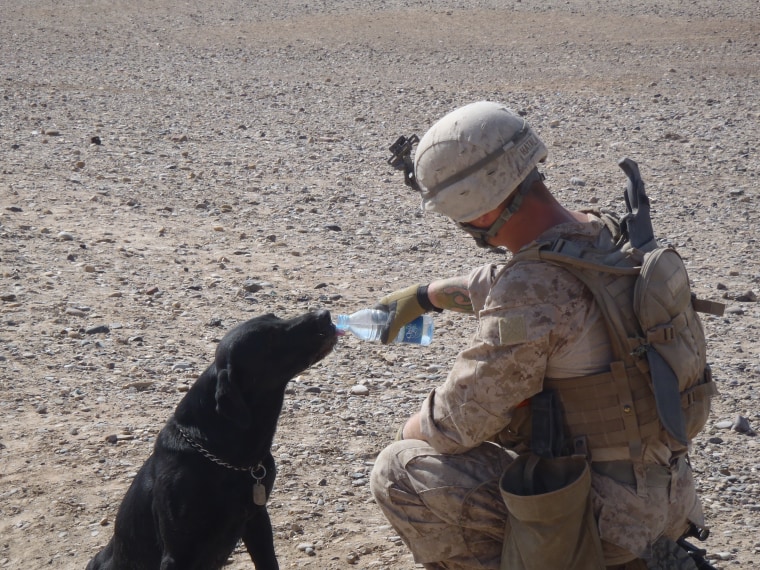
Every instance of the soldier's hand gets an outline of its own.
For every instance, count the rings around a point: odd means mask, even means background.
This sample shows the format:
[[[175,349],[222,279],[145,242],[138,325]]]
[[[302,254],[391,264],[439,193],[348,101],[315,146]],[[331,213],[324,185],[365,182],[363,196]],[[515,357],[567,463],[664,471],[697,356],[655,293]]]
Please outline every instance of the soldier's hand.
[[[374,308],[385,311],[389,314],[388,323],[382,333],[380,342],[387,344],[395,339],[402,327],[427,312],[432,310],[441,311],[433,305],[428,298],[426,285],[413,285],[384,296]]]

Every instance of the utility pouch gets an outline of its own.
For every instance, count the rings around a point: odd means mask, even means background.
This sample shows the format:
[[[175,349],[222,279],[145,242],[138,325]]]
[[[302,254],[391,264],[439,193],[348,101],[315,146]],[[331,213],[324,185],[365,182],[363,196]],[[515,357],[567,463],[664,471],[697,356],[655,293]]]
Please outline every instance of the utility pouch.
[[[547,459],[531,454],[518,457],[505,471],[500,481],[500,491],[509,513],[509,521],[503,547],[500,569],[505,570],[604,570],[605,566],[597,524],[590,505],[591,474],[588,462],[582,457],[566,457]]]

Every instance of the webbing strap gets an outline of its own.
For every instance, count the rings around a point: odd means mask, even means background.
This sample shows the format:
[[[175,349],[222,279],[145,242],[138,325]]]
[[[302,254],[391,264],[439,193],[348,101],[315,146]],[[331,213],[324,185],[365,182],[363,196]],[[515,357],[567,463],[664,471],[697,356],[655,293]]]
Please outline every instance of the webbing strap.
[[[681,405],[682,409],[686,410],[693,404],[698,401],[702,401],[717,395],[719,394],[717,387],[713,381],[708,367],[705,382],[696,385],[688,389],[681,394]]]
[[[679,313],[675,318],[668,323],[653,328],[646,331],[646,341],[648,344],[657,343],[667,343],[673,341],[678,335],[688,324],[686,316],[684,313]]]
[[[532,259],[559,263],[564,266],[570,265],[612,274],[625,275],[639,275],[641,267],[637,266],[630,267],[609,265],[593,260],[574,256],[572,252],[576,250],[581,251],[573,244],[562,239],[558,239],[551,243],[543,244],[536,248],[530,248],[518,253],[521,259]]]
[[[715,316],[721,316],[724,314],[725,304],[717,302],[697,298],[696,295],[692,294],[692,306],[695,311],[703,313],[711,314]]]
[[[627,438],[630,457],[632,462],[637,485],[637,495],[643,498],[648,496],[646,484],[646,472],[643,465],[643,446],[630,386],[624,363],[619,361],[611,363],[611,371],[614,383],[617,389],[620,404],[622,408],[622,415]]]

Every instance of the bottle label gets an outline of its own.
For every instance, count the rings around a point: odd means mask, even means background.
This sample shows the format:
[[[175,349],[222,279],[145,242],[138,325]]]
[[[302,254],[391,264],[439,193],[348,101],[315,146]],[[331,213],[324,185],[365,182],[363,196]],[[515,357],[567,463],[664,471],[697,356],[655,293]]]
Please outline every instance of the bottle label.
[[[404,327],[404,334],[402,342],[409,343],[420,344],[422,339],[422,333],[423,329],[422,322],[422,317],[416,319]]]

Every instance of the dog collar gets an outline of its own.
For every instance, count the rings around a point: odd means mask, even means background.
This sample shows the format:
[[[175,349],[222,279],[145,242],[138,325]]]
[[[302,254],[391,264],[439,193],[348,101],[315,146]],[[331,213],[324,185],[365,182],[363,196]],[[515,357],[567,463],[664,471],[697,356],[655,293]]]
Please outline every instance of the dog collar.
[[[232,470],[249,472],[254,479],[259,480],[263,479],[266,475],[266,469],[260,460],[255,466],[247,467],[241,467],[230,464],[219,458],[214,455],[195,440],[179,425],[175,424],[179,432],[186,441],[190,445],[205,457],[214,463],[221,466]]]

